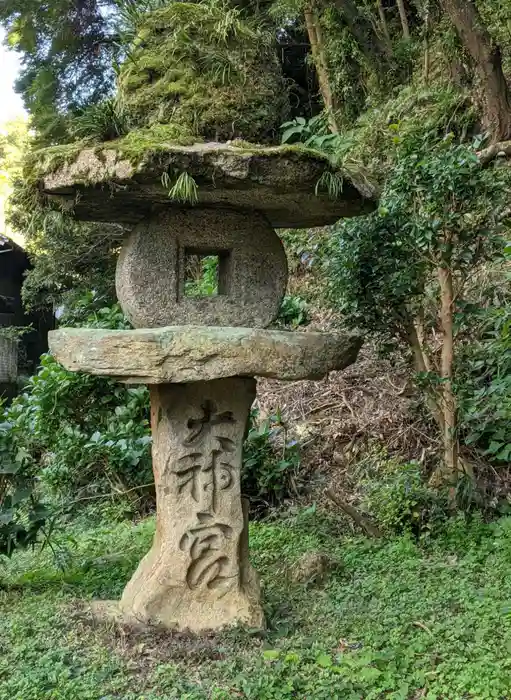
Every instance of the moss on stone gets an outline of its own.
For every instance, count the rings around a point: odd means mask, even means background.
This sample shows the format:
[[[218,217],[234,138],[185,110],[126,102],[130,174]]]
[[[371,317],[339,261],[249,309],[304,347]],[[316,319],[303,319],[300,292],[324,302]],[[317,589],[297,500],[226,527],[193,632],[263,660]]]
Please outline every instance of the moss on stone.
[[[151,127],[132,130],[127,136],[94,145],[86,141],[78,141],[73,143],[49,147],[31,152],[25,160],[24,176],[27,181],[34,182],[49,174],[56,172],[63,166],[74,162],[82,151],[86,148],[93,148],[95,153],[99,156],[107,151],[116,151],[119,160],[127,160],[136,167],[160,153],[166,153],[173,146],[188,146],[201,140],[188,134],[177,124],[156,124]]]
[[[278,153],[282,156],[295,154],[300,156],[301,155],[305,158],[314,158],[323,160],[330,163],[329,154],[308,147],[300,143],[292,144],[276,145],[260,144],[247,141],[240,139],[236,139],[227,143],[226,146],[234,149],[238,152],[248,154],[252,153],[262,155],[267,154]]]
[[[127,136],[94,145],[83,141],[51,147],[31,152],[25,162],[24,177],[27,182],[35,183],[48,175],[56,172],[62,167],[73,163],[84,149],[91,148],[100,159],[108,152],[115,151],[118,161],[127,160],[137,170],[145,164],[151,163],[156,166],[159,154],[165,158],[175,145],[185,147],[202,141],[198,138],[188,135],[185,129],[176,124],[156,124],[150,127],[132,130]],[[320,159],[328,163],[328,158],[325,154],[298,144],[275,146],[253,143],[238,139],[231,142],[218,145],[232,152],[244,155],[256,154],[262,156],[276,154],[282,157],[289,155],[301,157],[307,160],[311,158]],[[90,184],[95,184],[95,179],[91,173]]]
[[[202,140],[189,134],[184,128],[177,124],[171,123],[169,124],[156,124],[146,128],[135,129],[125,136],[119,139],[102,143],[97,146],[96,152],[104,150],[114,150],[118,153],[120,158],[127,159],[134,167],[160,153],[168,152],[170,146],[187,146]]]
[[[288,97],[272,38],[254,24],[242,18],[239,11],[220,2],[204,4],[199,3],[176,2],[147,14],[129,56],[121,70],[119,78],[119,96],[130,117],[139,127],[157,124],[177,124],[188,134],[210,140],[225,140],[237,137],[268,141],[274,137],[288,110]]]
[[[45,174],[54,172],[68,163],[74,162],[78,155],[87,145],[85,141],[79,141],[69,144],[63,144],[49,147],[28,152],[24,159],[23,168],[23,174],[24,180],[28,183],[33,183],[37,181]]]

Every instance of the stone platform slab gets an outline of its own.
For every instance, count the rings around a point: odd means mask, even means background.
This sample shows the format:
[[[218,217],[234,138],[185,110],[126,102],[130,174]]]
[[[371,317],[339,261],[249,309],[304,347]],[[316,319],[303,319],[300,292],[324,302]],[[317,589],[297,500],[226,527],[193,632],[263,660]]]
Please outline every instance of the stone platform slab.
[[[125,330],[63,328],[49,333],[50,352],[69,370],[113,377],[128,383],[160,384],[165,383],[186,383],[238,376],[257,376],[287,380],[316,379],[323,377],[330,371],[343,369],[355,361],[362,343],[359,337],[346,333],[292,332],[234,327],[196,326],[172,326],[164,328]]]

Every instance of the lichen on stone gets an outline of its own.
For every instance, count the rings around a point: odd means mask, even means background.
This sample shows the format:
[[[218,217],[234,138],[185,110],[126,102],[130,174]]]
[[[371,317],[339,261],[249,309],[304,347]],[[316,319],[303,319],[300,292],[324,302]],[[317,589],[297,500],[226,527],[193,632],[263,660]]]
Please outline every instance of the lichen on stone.
[[[150,127],[135,129],[125,136],[117,139],[96,144],[81,140],[68,144],[63,144],[36,150],[28,153],[24,162],[24,177],[27,182],[36,182],[43,177],[55,172],[65,165],[74,163],[86,148],[92,148],[98,157],[103,158],[108,152],[115,151],[119,160],[127,160],[135,167],[155,157],[160,153],[166,153],[171,145],[187,146],[201,140],[190,135],[176,124],[156,124]]]
[[[272,37],[254,23],[242,18],[240,12],[220,1],[204,3],[176,2],[146,14],[128,57],[121,69],[118,82],[119,98],[133,123],[139,127],[161,124],[174,124],[188,134],[208,140],[226,140],[239,137],[267,142],[273,139],[288,110],[288,97]]]
[[[48,147],[27,152],[23,161],[23,175],[25,182],[29,184],[37,182],[43,174],[54,172],[64,165],[74,161],[87,144],[83,141],[76,141],[76,142]]]

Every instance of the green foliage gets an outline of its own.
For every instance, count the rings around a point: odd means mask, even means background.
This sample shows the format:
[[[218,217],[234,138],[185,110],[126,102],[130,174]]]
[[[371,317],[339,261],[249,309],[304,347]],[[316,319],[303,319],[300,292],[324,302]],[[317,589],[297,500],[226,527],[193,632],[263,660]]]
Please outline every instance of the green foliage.
[[[188,263],[188,269],[186,270],[185,289],[185,295],[191,297],[204,297],[216,295],[218,292],[218,276],[219,272],[218,267],[219,262],[217,256],[196,256],[196,260],[190,259]]]
[[[411,84],[400,89],[395,96],[368,110],[360,116],[353,129],[343,134],[343,148],[341,159],[345,151],[349,160],[355,164],[363,165],[381,181],[389,175],[396,159],[402,152],[403,148],[419,150],[426,144],[433,144],[453,135],[456,141],[462,141],[473,133],[476,127],[477,112],[470,102],[466,92],[441,82],[430,86]]]
[[[287,295],[283,298],[277,319],[277,324],[286,327],[295,328],[307,324],[309,319],[308,312],[308,304],[306,300],[297,295]]]
[[[254,408],[251,413],[249,430],[244,445],[242,473],[242,489],[244,494],[250,497],[252,505],[256,511],[263,511],[270,507],[274,507],[280,505],[297,491],[297,483],[300,460],[299,448],[296,442],[288,440],[286,428],[279,413],[260,420],[258,411]]]
[[[114,0],[117,7],[117,25],[119,32],[122,45],[127,47],[134,42],[137,37],[139,28],[146,18],[147,13],[159,9],[163,8],[168,4],[168,0],[138,0],[134,2],[133,0]]]
[[[11,556],[16,549],[25,548],[35,543],[41,530],[45,525],[48,514],[47,510],[37,497],[34,491],[34,475],[30,468],[31,462],[29,455],[21,448],[14,450],[12,443],[12,433],[15,428],[10,415],[7,411],[0,426],[0,556]]]
[[[446,139],[434,144],[427,137],[419,148],[417,141],[400,140],[397,161],[382,193],[379,210],[368,217],[338,223],[327,267],[330,299],[342,314],[347,326],[371,333],[387,349],[401,347],[412,357],[418,381],[433,415],[438,422],[431,400],[438,402],[441,389],[439,334],[439,302],[438,269],[448,269],[452,273],[454,302],[454,392],[464,407],[459,413],[458,435],[493,457],[507,461],[507,403],[498,399],[506,395],[509,367],[501,362],[494,370],[495,348],[481,323],[482,309],[491,318],[500,318],[501,312],[494,305],[491,287],[485,299],[479,288],[476,301],[470,280],[481,276],[489,262],[502,260],[506,230],[505,197],[509,175],[507,169],[483,169],[472,148]],[[497,332],[500,353],[505,349],[506,323],[501,337]],[[419,322],[423,338],[415,336]]]
[[[478,331],[464,348],[458,363],[462,419],[467,444],[477,446],[487,458],[499,465],[511,463],[511,433],[509,428],[511,420],[511,315],[509,307],[491,307],[478,313],[476,319],[481,321]]]
[[[93,493],[120,494],[131,488],[152,483],[147,388],[128,388],[109,380],[67,371],[49,355],[41,358],[41,369],[28,383],[23,394],[16,398],[7,412],[6,419],[12,423],[11,436],[13,454],[21,449],[31,462],[33,474],[37,473],[39,480],[55,494],[68,499]]]
[[[90,105],[84,109],[81,113],[71,119],[69,129],[71,136],[77,140],[88,139],[100,142],[114,140],[127,134],[130,127],[129,120],[126,115],[121,104],[115,98],[111,98],[98,103]]]
[[[335,134],[330,132],[326,115],[321,114],[309,120],[299,117],[281,125],[283,143],[302,143],[313,149],[327,153],[332,161],[343,166],[347,171],[362,174],[367,171],[371,177],[381,182],[390,174],[397,158],[402,155],[404,149],[410,151],[423,149],[425,144],[436,143],[446,137],[462,140],[475,129],[476,111],[470,104],[466,93],[449,85],[438,83],[432,86],[412,85],[403,87],[388,99],[379,101],[362,114],[350,128]]]
[[[7,31],[7,43],[11,48],[20,52],[23,57],[21,73],[17,83],[17,89],[21,94],[40,142],[49,144],[67,136],[67,115],[82,111],[87,105],[96,103],[111,92],[114,84],[113,66],[120,52],[119,44],[114,40],[113,0],[81,2],[70,0],[55,0],[43,5],[37,0],[5,0],[0,6],[0,22]]]
[[[511,72],[511,20],[507,0],[478,0],[477,6],[483,20],[493,40],[502,52],[503,66],[505,74],[508,79]]]
[[[61,501],[66,508],[77,499],[95,497],[119,498],[132,513],[143,509],[151,502],[152,486],[149,417],[149,397],[146,387],[126,387],[111,380],[67,371],[50,355],[43,355],[39,372],[28,380],[23,391],[3,412],[3,428],[1,445],[7,458],[13,463],[20,461],[20,468],[13,472],[15,478],[37,479],[38,491]],[[86,325],[90,327],[123,329],[129,326],[118,304],[111,307],[104,306],[104,299],[92,292],[78,300],[73,307],[67,309],[62,321],[70,325]],[[23,514],[36,506],[34,494],[27,491],[17,504]],[[0,516],[7,508],[0,497]],[[11,482],[10,493],[15,488]]]
[[[371,470],[367,470],[360,483],[362,509],[369,514],[382,533],[392,535],[408,533],[416,537],[423,537],[438,533],[449,516],[449,506],[447,496],[429,487],[424,480],[424,475],[418,463],[403,464],[391,459],[385,458],[378,460]]]
[[[193,205],[198,203],[198,187],[194,178],[187,172],[184,171],[179,174],[179,175],[174,183],[171,185],[167,172],[162,177],[162,184],[165,186],[171,186],[168,193],[169,199],[179,202]]]
[[[23,234],[26,248],[34,264],[25,277],[22,292],[24,304],[29,310],[40,307],[44,308],[51,304],[55,307],[72,305],[76,300],[92,289],[112,304],[115,297],[115,267],[119,245],[125,234],[125,228],[115,225],[76,222],[68,213],[46,208],[37,190],[23,179],[19,178],[14,181],[13,193],[9,203],[9,221],[15,231]]]
[[[332,261],[329,269],[331,299],[338,304],[349,326],[369,329],[387,338],[407,338],[411,321],[424,305],[428,285],[435,285],[434,276],[439,265],[448,264],[461,279],[502,250],[501,228],[498,213],[505,185],[498,172],[487,171],[482,168],[473,150],[463,145],[452,145],[448,139],[435,145],[426,143],[423,150],[415,150],[415,144],[403,143],[402,153],[383,191],[378,211],[365,218],[358,218],[338,224],[332,250]],[[445,244],[446,231],[452,239],[452,244]],[[432,318],[427,321],[435,325],[436,320]]]
[[[96,292],[89,291],[74,298],[71,303],[64,307],[64,312],[59,320],[60,326],[70,326],[111,329],[116,330],[130,329],[132,327],[125,317],[118,302],[109,306],[107,305],[109,300]]]
[[[0,328],[0,338],[4,338],[8,340],[17,341],[21,338],[26,334],[33,330],[32,326],[4,326]]]
[[[2,655],[0,659],[0,699],[49,700],[52,696],[65,700],[121,697],[125,700],[228,700],[236,696],[252,700],[361,700],[409,700],[415,697],[478,700],[500,700],[508,697],[511,683],[508,648],[511,643],[510,600],[511,520],[505,517],[492,525],[464,518],[451,520],[442,534],[421,547],[405,535],[382,542],[344,536],[337,523],[310,511],[284,520],[253,524],[250,534],[252,556],[263,583],[268,628],[257,636],[239,628],[207,639],[152,633],[150,639],[135,632],[123,638],[122,654],[111,629],[90,625],[79,604],[92,598],[115,599],[149,546],[154,533],[154,521],[108,523],[95,527],[69,525],[55,536],[54,550],[63,554],[56,562],[50,551],[18,554],[4,566],[0,602]],[[314,591],[289,581],[285,572],[303,553],[326,550],[343,564],[329,575],[322,590]]]
[[[137,35],[129,50],[129,56],[121,68],[119,76],[119,97],[131,119],[139,126],[175,123],[185,127],[189,134],[215,140],[224,140],[239,137],[257,140],[270,140],[286,114],[288,106],[285,87],[276,55],[271,34],[262,30],[258,24],[242,17],[239,10],[219,1],[197,3],[172,3],[141,15]]]
[[[281,139],[282,144],[295,143],[302,143],[309,148],[329,152],[335,150],[336,146],[340,140],[340,135],[329,132],[327,119],[325,114],[320,114],[308,120],[302,117],[298,117],[281,125],[282,134]]]

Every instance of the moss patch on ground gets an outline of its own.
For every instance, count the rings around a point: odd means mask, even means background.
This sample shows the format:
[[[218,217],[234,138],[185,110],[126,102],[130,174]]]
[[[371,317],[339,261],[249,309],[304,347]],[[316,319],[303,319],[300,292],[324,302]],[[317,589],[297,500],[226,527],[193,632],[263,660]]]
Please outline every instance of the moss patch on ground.
[[[384,542],[343,536],[339,524],[307,511],[289,519],[252,525],[251,544],[254,562],[261,575],[269,627],[265,632],[235,630],[207,639],[168,634],[138,635],[124,629],[93,626],[82,607],[91,597],[115,598],[149,545],[154,529],[152,518],[133,526],[129,522],[63,531],[55,547],[62,570],[49,552],[18,554],[2,568],[4,587],[0,592],[0,700],[141,700],[193,700],[243,698],[254,700],[361,700],[426,698],[430,700],[511,699],[511,577],[511,518],[490,525],[462,520],[451,521],[440,538],[420,547],[405,535]],[[289,568],[301,554],[312,551],[324,551],[342,563],[318,589],[290,582]]]

